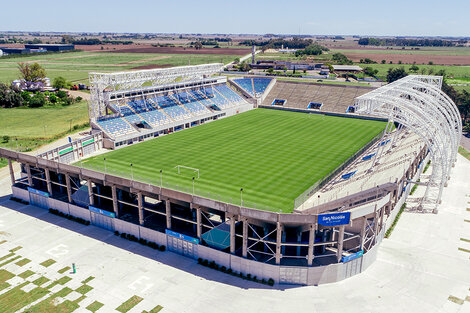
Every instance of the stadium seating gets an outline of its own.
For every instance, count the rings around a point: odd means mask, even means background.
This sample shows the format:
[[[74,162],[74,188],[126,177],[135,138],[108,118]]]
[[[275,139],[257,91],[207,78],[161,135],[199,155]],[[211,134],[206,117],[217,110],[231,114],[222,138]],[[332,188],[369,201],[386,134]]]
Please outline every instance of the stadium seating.
[[[201,115],[203,114],[210,113],[206,106],[197,101],[193,101],[193,102],[186,103],[185,102],[184,107],[194,115]]]
[[[243,78],[241,79],[234,79],[233,81],[250,94],[255,97],[260,97],[265,91],[272,79],[266,78]]]
[[[104,131],[112,137],[116,137],[138,131],[131,125],[143,122],[153,127],[156,127],[171,123],[173,121],[181,121],[192,117],[209,113],[213,110],[218,110],[232,107],[246,101],[226,85],[220,85],[215,87],[189,91],[184,91],[176,94],[160,96],[155,96],[144,99],[135,99],[127,101],[127,103],[116,103],[112,104],[113,110],[120,113],[121,117],[99,121],[97,123]]]
[[[187,111],[181,106],[177,105],[173,105],[171,106],[167,106],[163,108],[164,112],[171,118],[176,121],[185,119],[191,117],[191,114]]]
[[[115,117],[117,118],[113,118],[99,121],[96,122],[100,127],[102,129],[108,134],[112,137],[115,137],[125,135],[132,133],[137,131],[134,128],[122,118],[120,117]]]
[[[167,124],[171,122],[171,119],[160,110],[152,110],[152,111],[140,113],[139,115],[143,117],[148,123],[149,124],[154,127],[163,125]]]
[[[218,94],[218,95],[215,93],[213,98],[211,98],[211,99],[215,104],[221,108],[226,108],[237,105],[242,102],[244,102],[243,98],[242,98],[226,85],[220,85],[213,88],[215,89]],[[219,96],[220,94],[222,97]]]

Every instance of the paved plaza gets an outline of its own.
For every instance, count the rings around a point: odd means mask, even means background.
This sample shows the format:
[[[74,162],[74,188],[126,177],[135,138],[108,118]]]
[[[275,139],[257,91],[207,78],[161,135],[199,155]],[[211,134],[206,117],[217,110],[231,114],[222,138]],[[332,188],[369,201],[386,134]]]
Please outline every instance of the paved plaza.
[[[73,301],[79,305],[75,312],[90,312],[86,308],[96,301],[103,305],[97,312],[113,312],[134,295],[141,299],[129,312],[144,312],[162,306],[162,312],[389,312],[470,312],[470,162],[459,155],[448,185],[445,189],[439,214],[426,214],[409,211],[404,212],[390,238],[384,239],[380,246],[377,261],[363,273],[338,283],[316,286],[277,285],[271,287],[244,280],[198,265],[196,261],[168,252],[162,252],[119,238],[111,232],[92,226],[85,226],[51,214],[42,209],[10,200],[10,178],[4,175],[0,180],[0,256],[10,255],[1,261],[0,268],[14,274],[13,278],[6,281],[10,286],[0,291],[0,304],[2,294],[21,284],[43,276],[53,281],[65,275],[72,279],[63,284],[73,291],[62,297],[58,297],[54,302]],[[50,293],[23,308],[23,312],[51,295]],[[71,265],[76,264],[76,274],[72,273],[70,269],[63,273],[58,272]],[[35,273],[25,280],[18,275],[28,270]],[[410,200],[423,194],[425,188],[420,186]],[[21,267],[17,261],[24,259],[31,261]],[[22,290],[28,292],[33,288],[26,283]],[[83,294],[83,280],[89,290]],[[2,264],[12,258],[17,259],[2,266]]]

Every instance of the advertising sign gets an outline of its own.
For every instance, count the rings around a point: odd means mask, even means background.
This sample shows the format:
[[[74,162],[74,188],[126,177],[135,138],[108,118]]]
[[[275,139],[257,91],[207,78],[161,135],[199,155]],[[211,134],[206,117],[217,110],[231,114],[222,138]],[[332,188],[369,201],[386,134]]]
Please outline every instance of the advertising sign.
[[[357,252],[348,256],[343,256],[341,260],[344,264],[345,263],[360,257],[363,256],[363,250],[361,250]]]
[[[348,225],[350,222],[350,212],[340,212],[342,213],[338,213],[324,214],[318,215],[318,224],[324,226],[329,226]]]
[[[107,216],[113,218],[115,218],[115,214],[116,213],[107,211],[91,206],[88,207],[90,211],[96,213]]]
[[[195,238],[179,233],[166,229],[165,232],[168,235],[184,240],[197,244],[199,244],[199,239]]]

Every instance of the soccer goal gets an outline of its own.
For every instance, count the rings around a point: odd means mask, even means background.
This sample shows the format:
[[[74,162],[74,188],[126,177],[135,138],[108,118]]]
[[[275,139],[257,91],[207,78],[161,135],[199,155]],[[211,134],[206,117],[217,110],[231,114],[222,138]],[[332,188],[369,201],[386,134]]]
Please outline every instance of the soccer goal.
[[[178,175],[191,176],[197,178],[199,178],[199,169],[185,166],[181,165],[177,165],[176,167]]]

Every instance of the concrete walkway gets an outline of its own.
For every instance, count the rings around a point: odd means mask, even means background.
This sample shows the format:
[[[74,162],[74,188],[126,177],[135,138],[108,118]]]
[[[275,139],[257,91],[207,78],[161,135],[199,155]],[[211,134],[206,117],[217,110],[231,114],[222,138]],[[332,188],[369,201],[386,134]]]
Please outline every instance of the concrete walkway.
[[[470,243],[459,239],[470,239],[470,222],[470,212],[465,209],[470,206],[470,162],[459,155],[448,186],[445,190],[439,214],[404,213],[390,238],[383,241],[379,249],[378,260],[364,273],[341,282],[315,287],[280,285],[272,288],[246,281],[197,265],[195,261],[167,252],[161,253],[117,237],[110,232],[91,226],[84,226],[50,214],[45,210],[30,206],[25,206],[7,199],[10,192],[8,176],[0,180],[0,240],[7,240],[8,245],[0,245],[1,255],[6,254],[11,247],[22,246],[21,255],[39,262],[52,257],[57,263],[43,271],[44,276],[74,262],[77,266],[76,282],[90,276],[96,277],[90,284],[94,289],[88,293],[86,303],[97,300],[105,304],[101,312],[113,312],[116,307],[133,295],[141,296],[145,299],[129,312],[141,312],[152,308],[159,304],[164,307],[163,312],[381,312],[470,312],[470,302],[465,300],[470,294],[470,253],[462,251],[457,248],[470,249]],[[9,270],[15,271],[11,263]]]

